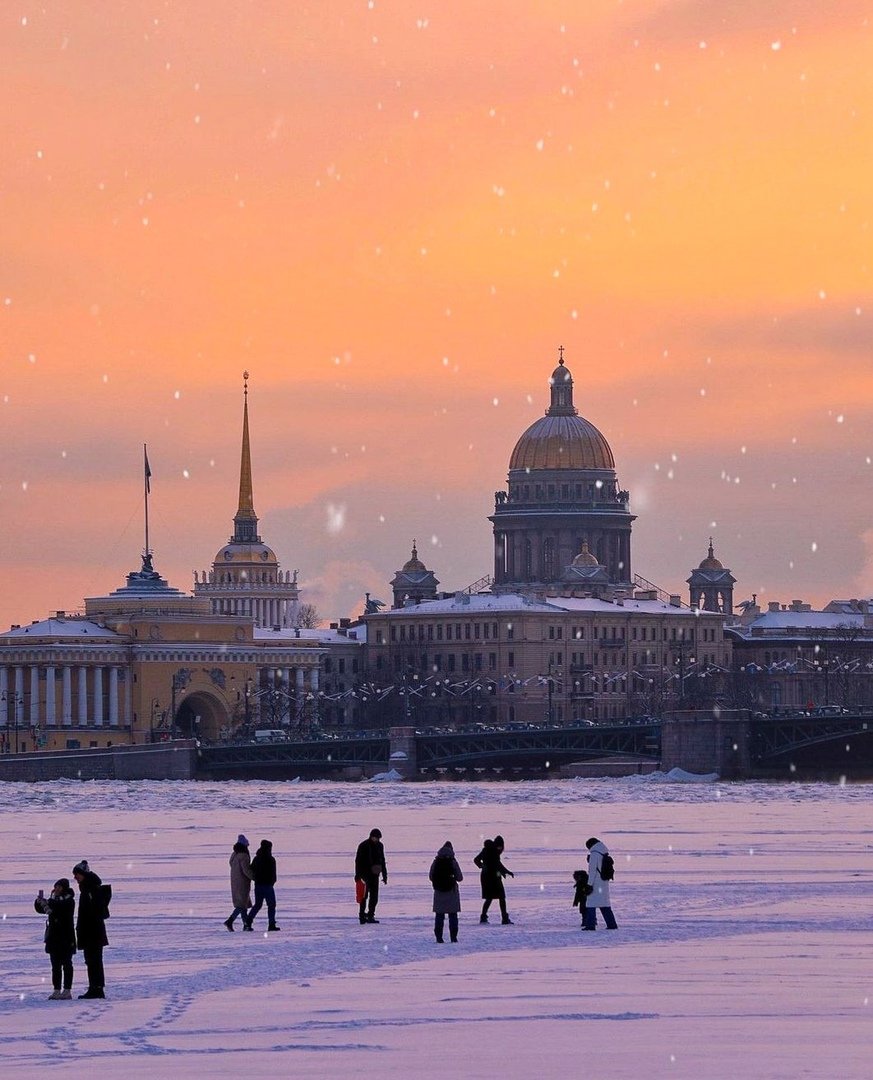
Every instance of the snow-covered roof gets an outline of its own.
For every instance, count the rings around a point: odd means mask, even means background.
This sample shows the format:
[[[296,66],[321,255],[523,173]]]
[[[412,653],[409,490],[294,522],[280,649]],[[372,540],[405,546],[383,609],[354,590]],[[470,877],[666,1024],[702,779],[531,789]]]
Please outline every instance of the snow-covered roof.
[[[723,617],[717,613],[697,610],[686,606],[676,606],[658,599],[650,600],[625,599],[619,603],[591,597],[549,597],[549,605],[569,611],[598,613],[616,615],[628,612],[658,616],[682,617],[696,619],[700,617]]]
[[[864,628],[865,616],[860,613],[810,611],[801,612],[785,610],[765,612],[746,625],[734,625],[729,628],[741,636],[751,636],[755,631],[768,633],[834,630],[844,627]]]
[[[431,617],[435,615],[463,615],[508,612],[539,612],[543,613],[559,611],[580,612],[620,615],[626,611],[657,616],[667,615],[697,619],[694,609],[674,606],[661,600],[635,600],[627,599],[620,603],[589,597],[576,597],[550,596],[544,600],[532,599],[521,593],[480,594],[458,594],[445,599],[429,601],[380,613],[397,617]],[[715,614],[701,611],[701,615]]]
[[[442,614],[463,614],[526,610],[548,611],[553,609],[550,604],[532,600],[515,593],[494,594],[486,593],[459,593],[441,600],[430,600],[378,613],[384,615],[408,617],[423,616],[429,617]]]
[[[288,644],[303,640],[323,645],[344,644],[356,645],[366,642],[366,626],[362,624],[356,624],[345,632],[335,629],[324,628],[306,629],[300,628],[299,633],[293,628],[282,628],[278,629],[258,627],[254,627],[254,640]]]
[[[121,635],[110,629],[100,626],[94,621],[83,618],[50,618],[9,630],[0,635],[1,639],[42,638],[60,639],[64,638],[87,637],[95,639],[117,640]]]

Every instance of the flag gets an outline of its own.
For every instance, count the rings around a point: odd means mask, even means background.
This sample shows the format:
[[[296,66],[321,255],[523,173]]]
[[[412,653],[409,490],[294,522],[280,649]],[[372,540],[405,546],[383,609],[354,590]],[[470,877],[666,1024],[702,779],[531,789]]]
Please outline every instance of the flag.
[[[146,492],[150,494],[150,483],[151,471],[147,455],[147,451],[144,443],[144,472]]]

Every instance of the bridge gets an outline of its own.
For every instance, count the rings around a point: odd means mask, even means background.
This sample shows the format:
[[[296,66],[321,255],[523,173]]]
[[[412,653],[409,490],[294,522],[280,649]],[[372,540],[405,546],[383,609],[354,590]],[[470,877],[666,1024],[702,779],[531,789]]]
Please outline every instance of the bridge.
[[[262,744],[219,745],[200,748],[197,771],[214,778],[230,778],[234,776],[310,773],[322,774],[356,768],[370,774],[388,769],[391,764],[409,772],[478,768],[516,768],[541,770],[566,762],[601,758],[658,761],[660,753],[659,724],[642,724],[496,731],[411,733],[410,729],[393,729],[391,735],[301,740]],[[401,747],[405,757],[392,763],[392,755]]]
[[[803,754],[804,759],[809,757],[808,751],[814,748],[840,747],[847,746],[851,755],[852,741],[873,734],[873,715],[843,715],[755,718],[750,723],[751,761],[761,765],[771,764],[795,755]],[[868,740],[864,738],[861,746],[856,742],[856,751],[860,752]]]
[[[398,727],[389,732],[334,738],[302,739],[277,743],[208,746],[198,750],[198,774],[218,779],[244,777],[328,776],[347,771],[349,775],[373,775],[393,767],[408,777],[455,770],[520,770],[542,773],[571,762],[614,761],[658,762],[664,770],[676,767],[699,773],[717,772],[725,778],[757,775],[779,775],[797,768],[873,767],[873,716],[865,715],[782,718],[751,717],[746,711],[714,717],[707,713],[679,714],[662,722],[554,728],[457,732],[419,731]]]

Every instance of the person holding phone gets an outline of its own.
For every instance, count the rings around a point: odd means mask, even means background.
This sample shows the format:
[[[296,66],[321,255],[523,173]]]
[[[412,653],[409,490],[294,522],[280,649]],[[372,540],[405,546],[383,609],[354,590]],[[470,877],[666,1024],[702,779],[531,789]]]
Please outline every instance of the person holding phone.
[[[40,890],[34,902],[35,911],[47,916],[45,935],[45,949],[51,961],[53,991],[49,996],[49,1000],[70,1000],[74,974],[72,958],[76,951],[76,941],[74,925],[75,895],[67,878],[60,878],[54,885],[48,897]]]

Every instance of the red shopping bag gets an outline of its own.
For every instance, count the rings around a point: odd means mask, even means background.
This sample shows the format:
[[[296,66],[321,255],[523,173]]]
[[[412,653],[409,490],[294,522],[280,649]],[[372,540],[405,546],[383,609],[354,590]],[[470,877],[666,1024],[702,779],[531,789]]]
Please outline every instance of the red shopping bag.
[[[358,879],[355,883],[355,892],[356,902],[360,903],[364,900],[366,893],[366,885],[363,879]]]

